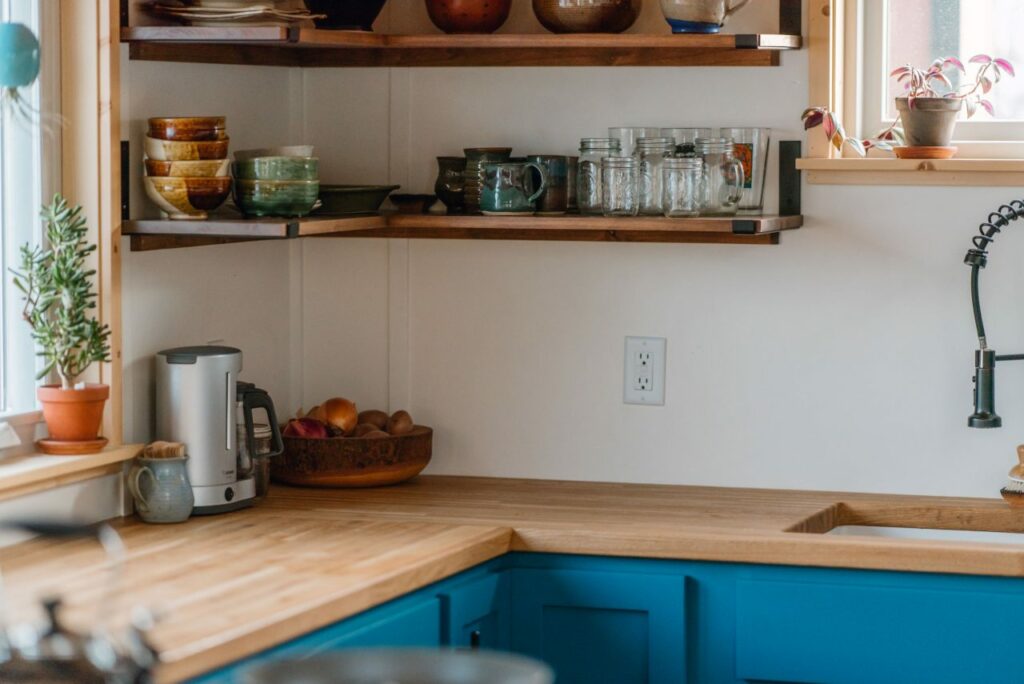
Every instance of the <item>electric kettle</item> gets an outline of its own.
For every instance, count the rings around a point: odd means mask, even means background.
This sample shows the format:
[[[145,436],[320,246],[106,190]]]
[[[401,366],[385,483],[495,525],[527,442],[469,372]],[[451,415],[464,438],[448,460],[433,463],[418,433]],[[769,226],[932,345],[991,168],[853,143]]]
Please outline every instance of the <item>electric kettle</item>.
[[[256,494],[255,483],[251,467],[239,467],[239,460],[247,451],[239,442],[240,435],[246,435],[251,445],[253,437],[253,410],[264,409],[272,434],[272,452],[266,456],[276,456],[283,452],[283,444],[273,403],[267,392],[250,383],[240,382],[238,376],[242,369],[242,353],[239,349],[223,346],[193,346],[163,350],[156,354],[156,439],[185,443],[188,456],[187,469],[195,501],[193,514],[211,514],[231,511],[251,505]]]

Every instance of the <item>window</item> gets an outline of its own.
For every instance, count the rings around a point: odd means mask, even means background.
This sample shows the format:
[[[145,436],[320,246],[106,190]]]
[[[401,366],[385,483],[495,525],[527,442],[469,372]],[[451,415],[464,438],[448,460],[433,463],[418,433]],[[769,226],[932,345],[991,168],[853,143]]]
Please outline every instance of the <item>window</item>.
[[[965,62],[974,55],[983,54],[1006,58],[1020,69],[1019,77],[1004,77],[988,95],[995,108],[994,118],[982,109],[969,120],[963,112],[955,133],[960,157],[994,158],[1001,157],[1024,157],[1024,43],[1018,40],[1019,27],[1024,25],[1024,3],[1019,0],[863,0],[849,3],[860,16],[854,16],[862,37],[860,43],[859,76],[847,83],[860,91],[846,94],[859,104],[859,129],[864,136],[871,136],[892,122],[895,116],[894,98],[900,94],[899,86],[888,75],[893,69],[908,64],[925,67],[937,57],[958,56]],[[973,75],[977,65],[966,64],[969,74]],[[951,74],[955,86],[960,80]]]
[[[0,264],[3,268],[0,287],[0,415],[7,416],[34,412],[36,407],[35,391],[37,362],[28,327],[22,320],[20,294],[11,283],[9,269],[18,264],[20,245],[40,240],[39,207],[59,188],[59,169],[60,131],[57,125],[44,126],[32,125],[0,117]],[[36,111],[59,113],[59,3],[34,0],[0,0],[0,20],[25,24],[39,36],[43,52],[41,56],[42,71],[35,85],[25,93]]]

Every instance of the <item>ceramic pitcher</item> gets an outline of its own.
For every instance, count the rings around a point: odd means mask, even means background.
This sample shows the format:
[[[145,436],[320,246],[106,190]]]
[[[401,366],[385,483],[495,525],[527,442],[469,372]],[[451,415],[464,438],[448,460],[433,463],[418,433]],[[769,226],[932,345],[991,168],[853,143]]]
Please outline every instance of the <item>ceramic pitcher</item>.
[[[664,15],[674,33],[718,33],[721,28],[730,16],[747,4],[750,0],[661,0],[661,7]]]
[[[137,511],[142,520],[149,523],[173,523],[185,521],[191,514],[194,503],[194,498],[186,468],[187,456],[179,458],[137,458],[127,478],[128,487],[134,499]]]

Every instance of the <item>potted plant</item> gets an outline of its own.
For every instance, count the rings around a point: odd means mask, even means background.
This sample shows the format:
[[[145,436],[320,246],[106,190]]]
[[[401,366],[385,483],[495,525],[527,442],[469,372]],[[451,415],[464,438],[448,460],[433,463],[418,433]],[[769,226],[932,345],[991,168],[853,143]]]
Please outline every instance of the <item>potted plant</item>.
[[[826,135],[837,150],[848,144],[861,157],[872,147],[893,152],[900,158],[949,158],[955,154],[956,148],[950,146],[957,117],[963,108],[969,118],[982,108],[994,116],[994,107],[986,97],[1003,76],[1015,76],[1015,69],[1008,60],[978,54],[968,61],[978,67],[973,80],[955,87],[947,72],[967,74],[963,61],[955,57],[936,59],[926,70],[907,65],[893,70],[890,75],[904,86],[905,96],[896,98],[897,116],[893,124],[869,140],[848,136],[837,117],[827,107],[811,107],[801,115],[806,129],[822,126]]]
[[[23,295],[23,316],[32,329],[32,336],[38,347],[38,354],[45,362],[36,379],[41,379],[55,373],[61,384],[41,385],[37,391],[50,437],[36,444],[45,453],[77,454],[99,451],[108,440],[98,437],[105,403],[109,395],[109,385],[78,383],[78,379],[94,362],[105,362],[110,360],[109,327],[101,324],[90,313],[96,306],[96,295],[91,280],[97,271],[88,268],[87,259],[97,246],[87,242],[87,226],[80,207],[70,208],[63,197],[56,195],[50,205],[44,207],[41,216],[45,225],[46,246],[22,245],[20,270],[13,272],[13,283]]]

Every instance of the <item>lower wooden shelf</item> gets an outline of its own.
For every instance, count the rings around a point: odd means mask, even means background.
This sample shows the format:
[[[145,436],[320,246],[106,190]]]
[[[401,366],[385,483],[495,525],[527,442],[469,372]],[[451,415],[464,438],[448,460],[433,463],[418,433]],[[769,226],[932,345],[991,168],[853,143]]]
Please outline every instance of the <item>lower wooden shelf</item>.
[[[125,222],[121,233],[130,236],[132,252],[247,241],[315,237],[531,240],[624,242],[755,244],[763,245],[778,244],[780,231],[800,228],[803,223],[803,216],[749,216],[681,218],[647,217],[612,218],[600,216],[509,216],[380,214],[374,215],[328,218],[310,217],[299,219],[246,219],[216,218],[204,221],[141,220]]]

